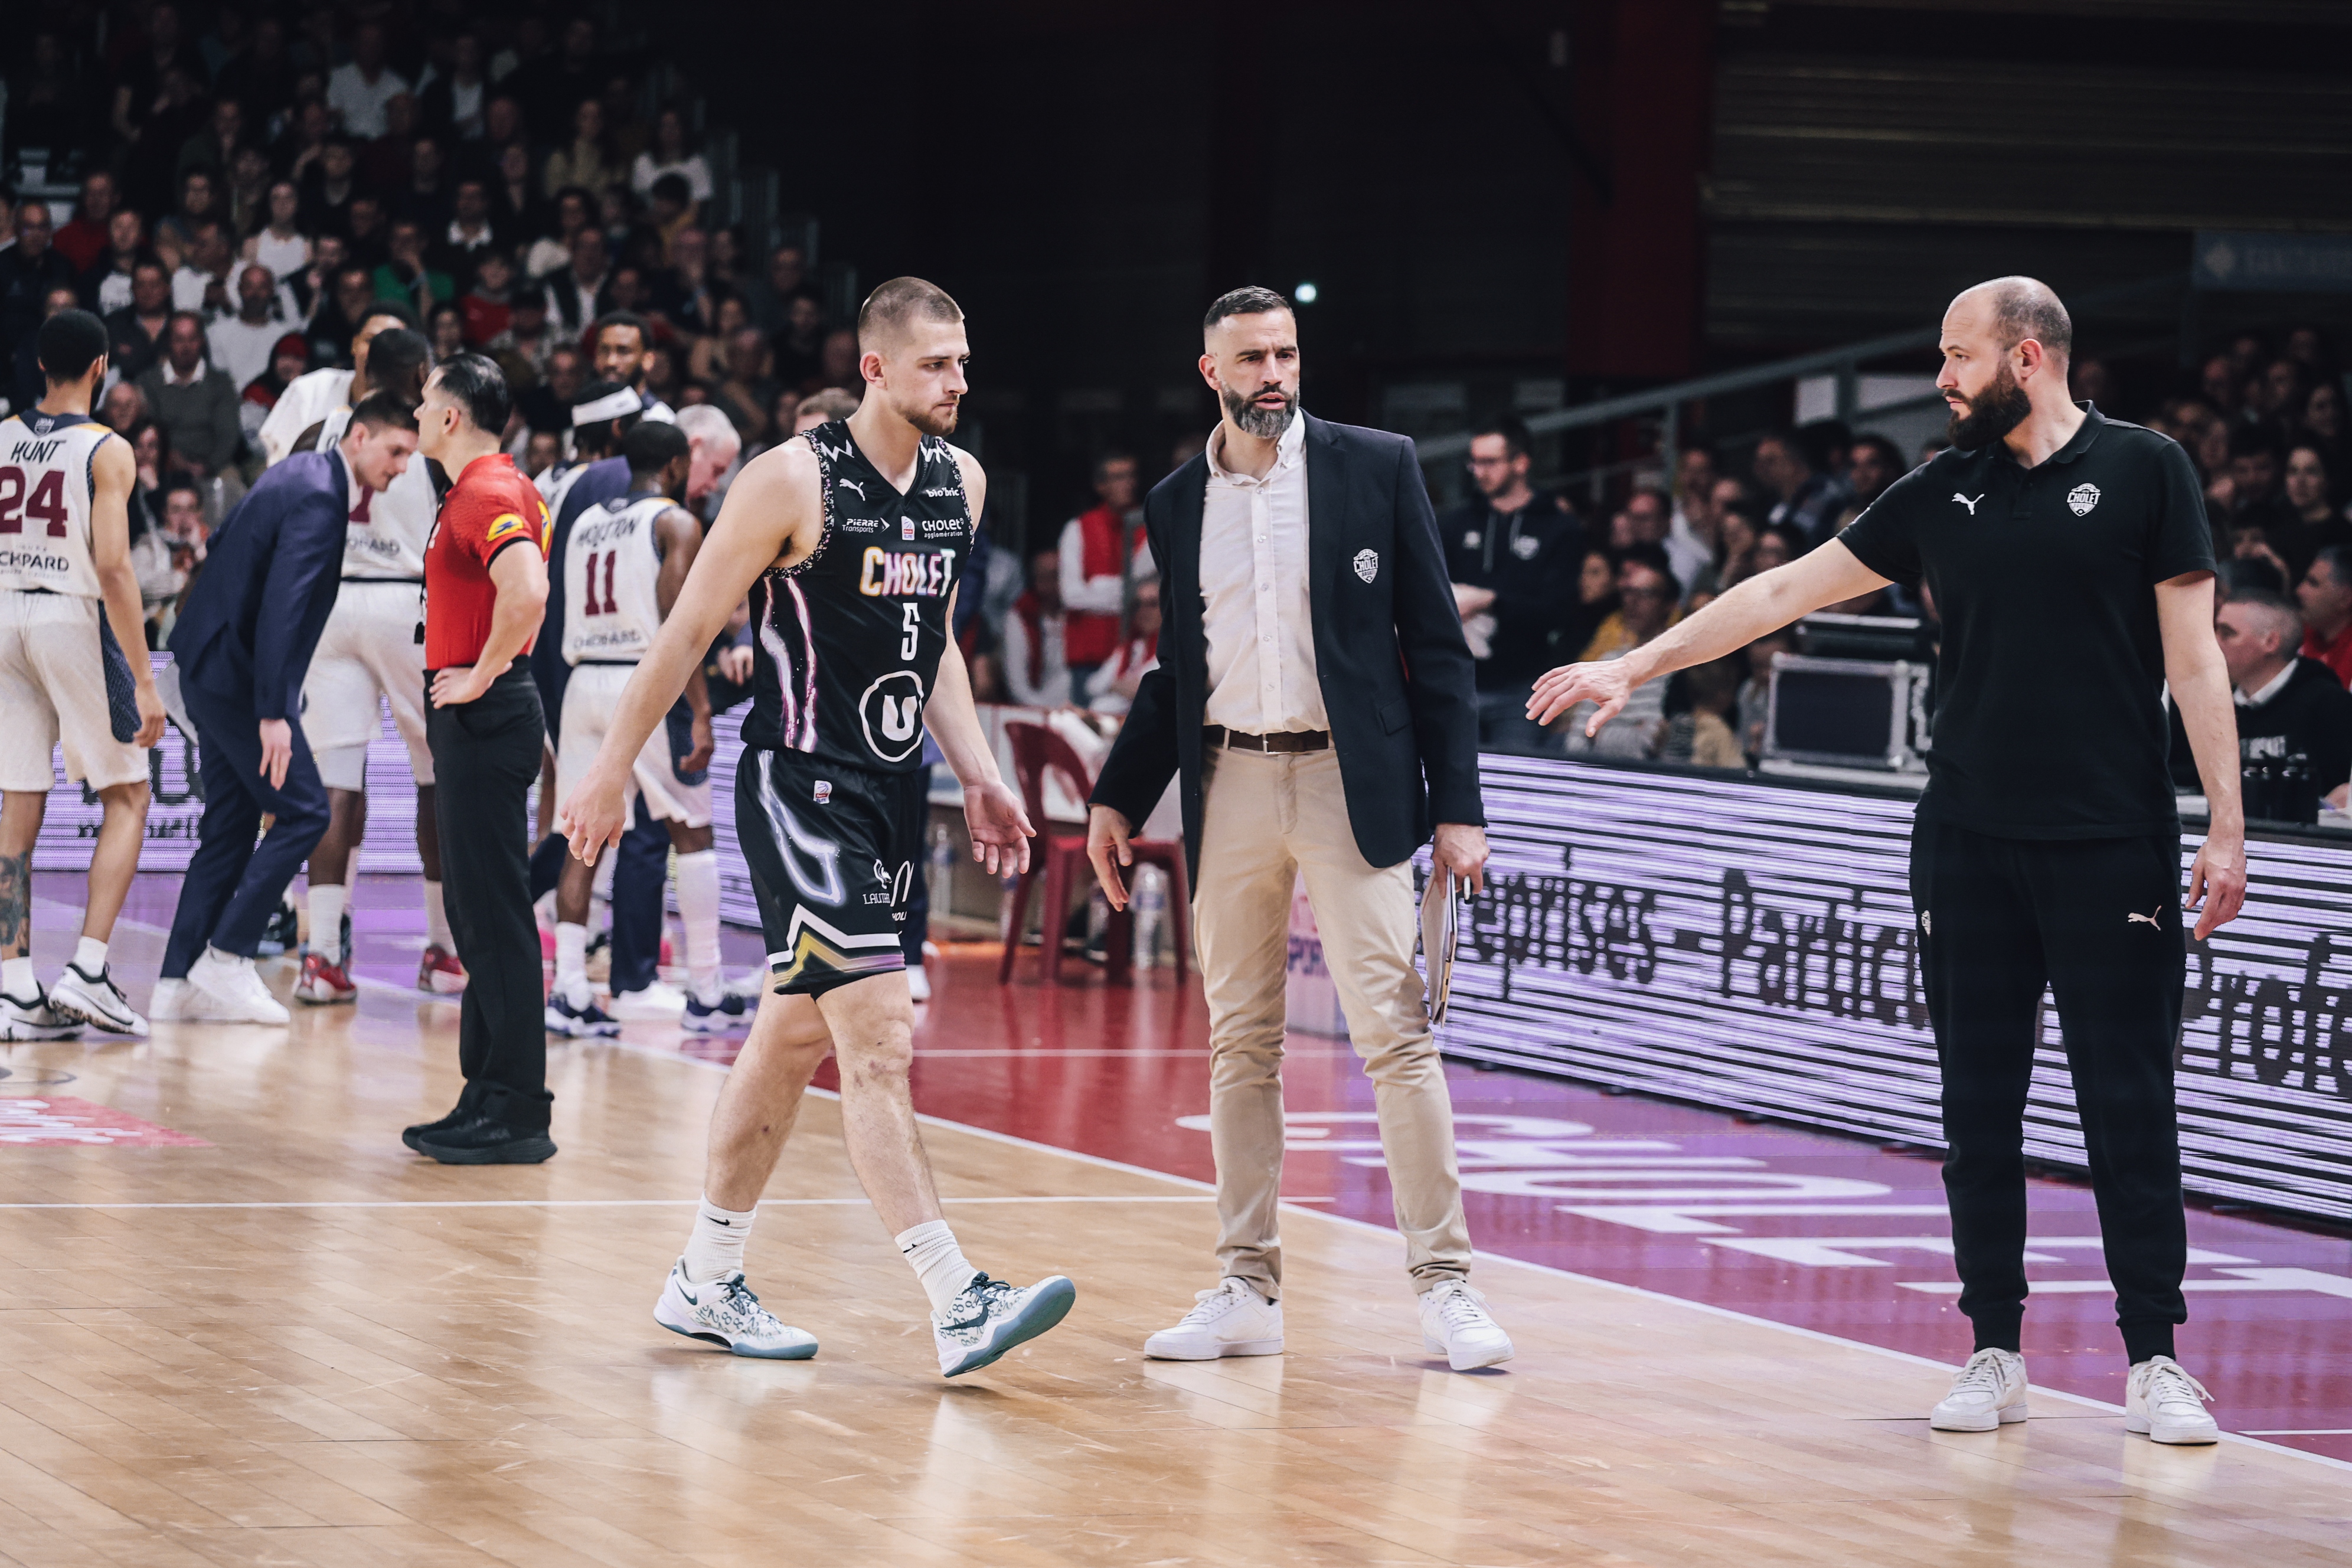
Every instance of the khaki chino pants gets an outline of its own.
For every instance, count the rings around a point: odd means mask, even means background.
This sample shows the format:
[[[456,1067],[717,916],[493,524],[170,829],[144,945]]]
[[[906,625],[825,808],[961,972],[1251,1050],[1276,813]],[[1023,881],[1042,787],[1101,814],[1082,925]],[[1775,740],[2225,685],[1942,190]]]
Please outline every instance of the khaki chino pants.
[[[1203,829],[1193,908],[1199,955],[1211,1017],[1212,1072],[1211,1131],[1216,1169],[1222,1271],[1278,1300],[1282,1272],[1276,1218],[1285,1131],[1280,1071],[1284,1050],[1289,913],[1297,878],[1302,874],[1353,1044],[1374,1084],[1379,1129],[1409,1269],[1420,1291],[1467,1275],[1472,1254],[1460,1194],[1449,1092],[1427,1017],[1423,984],[1412,963],[1417,923],[1411,863],[1376,869],[1362,858],[1351,829],[1336,752],[1330,750],[1292,755],[1211,750],[1206,760]]]

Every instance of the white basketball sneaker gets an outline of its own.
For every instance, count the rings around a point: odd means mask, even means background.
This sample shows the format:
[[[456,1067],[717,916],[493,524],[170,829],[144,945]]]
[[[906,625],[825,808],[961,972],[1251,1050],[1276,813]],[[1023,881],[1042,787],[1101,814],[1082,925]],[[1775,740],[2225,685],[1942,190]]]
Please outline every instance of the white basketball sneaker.
[[[212,1016],[205,1007],[205,999],[190,985],[184,978],[158,978],[151,995],[150,1015],[152,1021],[189,1021]]]
[[[941,1373],[950,1378],[987,1366],[1020,1344],[1045,1333],[1060,1322],[1075,1301],[1075,1287],[1066,1277],[1054,1276],[1023,1289],[982,1274],[946,1306],[930,1315]]]
[[[1173,1327],[1153,1333],[1145,1342],[1144,1352],[1150,1358],[1189,1361],[1283,1353],[1284,1347],[1283,1314],[1279,1301],[1268,1301],[1251,1284],[1236,1277],[1226,1277],[1216,1289],[1196,1293],[1196,1306]]]
[[[0,992],[0,1041],[38,1041],[69,1037],[79,1033],[82,1024],[52,1009],[47,996],[37,989],[31,999],[21,999]]]
[[[150,1031],[148,1022],[131,1006],[127,998],[110,977],[110,969],[103,966],[96,976],[87,975],[71,963],[47,994],[52,1010],[66,1017],[78,1020],[110,1033],[134,1037],[148,1037]]]
[[[614,1019],[624,1021],[678,1022],[683,1015],[687,1001],[686,994],[666,982],[656,980],[644,989],[614,994],[609,1013]]]
[[[202,995],[205,1011],[195,1016],[216,1021],[284,1025],[290,1019],[287,1008],[277,1001],[258,976],[252,959],[222,954],[217,949],[208,947],[191,968],[186,984]]]
[[[2218,1443],[2218,1425],[2203,1406],[2213,1397],[2170,1356],[2158,1355],[2131,1366],[2126,1385],[2126,1426],[2128,1432],[2147,1435],[2158,1444],[2196,1446]]]
[[[1947,1431],[1990,1431],[2004,1424],[2022,1422],[2028,1418],[2028,1378],[2022,1357],[2016,1352],[1990,1348],[1977,1351],[1955,1376],[1948,1394],[1930,1412],[1931,1428]]]
[[[819,1343],[814,1337],[776,1319],[747,1287],[740,1270],[713,1281],[696,1285],[687,1279],[682,1258],[672,1268],[654,1311],[656,1322],[676,1333],[722,1346],[736,1355],[761,1359],[803,1360],[815,1356]]]
[[[1474,1370],[1510,1360],[1516,1352],[1512,1342],[1487,1310],[1484,1296],[1463,1280],[1447,1280],[1421,1294],[1419,1308],[1426,1351],[1447,1355],[1450,1369],[1459,1372]]]

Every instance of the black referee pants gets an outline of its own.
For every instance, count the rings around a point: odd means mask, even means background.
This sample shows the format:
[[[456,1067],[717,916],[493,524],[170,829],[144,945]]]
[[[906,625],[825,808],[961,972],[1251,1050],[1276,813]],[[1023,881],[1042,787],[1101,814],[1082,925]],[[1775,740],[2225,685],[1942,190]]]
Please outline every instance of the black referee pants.
[[[2173,1352],[2173,1328],[2184,1321],[2185,1226],[2172,1075],[2186,979],[2178,835],[2059,841],[1997,838],[1923,818],[1915,826],[1909,878],[1921,931],[1922,970],[1942,1071],[1947,1190],[1963,1311],[1973,1323],[1977,1348],[2017,1349],[2027,1288],[2022,1259],[2028,1232],[2022,1120],[2033,1059],[2035,1017],[2045,984],[2054,997],[2083,1128],[2108,1272],[2117,1292],[2118,1324],[2132,1362]]]
[[[436,773],[436,815],[441,837],[446,908],[460,959],[469,974],[461,1006],[459,1052],[467,1085],[463,1101],[511,1126],[542,1131],[549,1126],[551,1097],[545,1086],[544,989],[541,950],[529,888],[528,796],[539,779],[544,729],[538,692],[526,664],[517,663],[472,704],[428,708],[427,738]]]

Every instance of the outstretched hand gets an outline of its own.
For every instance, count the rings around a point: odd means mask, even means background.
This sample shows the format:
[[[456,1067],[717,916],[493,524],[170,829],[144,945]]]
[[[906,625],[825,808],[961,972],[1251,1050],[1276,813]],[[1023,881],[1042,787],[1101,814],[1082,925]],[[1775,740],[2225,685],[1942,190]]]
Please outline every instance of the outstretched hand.
[[[1623,709],[1634,686],[1622,659],[1563,666],[1546,672],[1536,682],[1526,710],[1528,718],[1547,725],[1580,702],[1592,701],[1599,706],[1585,726],[1585,736],[1591,738]]]
[[[1029,840],[1035,833],[1019,795],[1001,782],[964,787],[964,805],[973,858],[992,874],[1025,873],[1030,866]]]

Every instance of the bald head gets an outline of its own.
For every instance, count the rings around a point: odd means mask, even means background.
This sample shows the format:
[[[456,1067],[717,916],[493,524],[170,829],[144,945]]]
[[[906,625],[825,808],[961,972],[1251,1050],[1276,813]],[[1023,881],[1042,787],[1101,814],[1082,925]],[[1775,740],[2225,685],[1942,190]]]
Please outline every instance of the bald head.
[[[1986,281],[1963,291],[1952,303],[1947,320],[1964,312],[1979,316],[2005,350],[2029,339],[2039,342],[2047,357],[2062,363],[2071,355],[2072,335],[2071,319],[2053,290],[2038,279],[2022,276],[2009,276]]]
[[[960,307],[944,290],[920,278],[902,277],[882,283],[869,295],[861,309],[856,328],[860,353],[891,354],[920,323],[961,323],[964,318]]]

